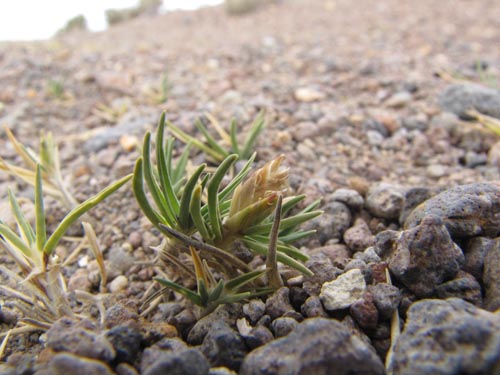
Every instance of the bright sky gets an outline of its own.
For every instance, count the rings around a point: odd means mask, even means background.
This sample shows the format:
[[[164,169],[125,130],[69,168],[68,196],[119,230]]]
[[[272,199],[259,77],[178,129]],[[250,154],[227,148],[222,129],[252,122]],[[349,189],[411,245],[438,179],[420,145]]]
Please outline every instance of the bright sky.
[[[123,8],[135,6],[139,0],[0,0],[0,40],[25,40],[50,38],[58,30],[63,27],[67,20],[77,15],[82,14],[86,17],[89,28],[94,31],[103,30],[106,26],[104,10],[112,8]],[[215,5],[220,3],[224,0],[163,0],[163,10],[184,9],[194,9],[206,5]]]

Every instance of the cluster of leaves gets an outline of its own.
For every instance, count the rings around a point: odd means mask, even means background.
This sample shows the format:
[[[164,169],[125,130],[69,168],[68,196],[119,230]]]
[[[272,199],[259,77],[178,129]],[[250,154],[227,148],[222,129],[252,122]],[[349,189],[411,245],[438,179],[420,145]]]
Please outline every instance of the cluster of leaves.
[[[195,270],[198,288],[197,293],[188,290],[180,285],[164,279],[157,279],[160,283],[187,296],[190,300],[206,309],[236,298],[268,292],[268,286],[260,280],[265,272],[251,270],[247,264],[235,254],[235,248],[242,243],[255,254],[260,254],[269,257],[269,247],[276,247],[276,260],[305,274],[312,274],[304,265],[308,257],[290,243],[314,232],[298,230],[299,225],[322,213],[315,209],[320,202],[315,202],[298,213],[291,214],[305,195],[285,197],[278,216],[283,216],[274,241],[270,241],[274,220],[273,212],[287,188],[288,170],[281,166],[284,156],[272,160],[250,175],[252,164],[255,158],[254,153],[237,174],[223,187],[222,182],[238,158],[238,154],[228,154],[212,173],[205,173],[207,165],[203,164],[193,169],[190,175],[186,176],[189,147],[185,149],[174,166],[173,157],[173,138],[164,139],[166,124],[164,113],[160,119],[156,137],[156,166],[152,163],[151,150],[151,133],[147,133],[144,138],[142,157],[137,160],[134,172],[133,189],[140,207],[151,223],[168,236],[161,253],[163,259],[176,265],[181,269],[186,269],[178,254],[190,254]],[[225,282],[215,282],[214,272],[230,280]],[[151,197],[146,194],[146,185]],[[240,289],[246,294],[239,294]]]
[[[17,233],[6,224],[0,221],[0,242],[17,265],[21,272],[21,277],[4,266],[0,266],[0,271],[5,275],[16,282],[16,289],[4,285],[0,285],[0,290],[17,299],[14,304],[25,316],[24,323],[37,328],[48,328],[54,321],[63,316],[73,316],[66,290],[66,283],[61,271],[62,265],[57,258],[52,255],[57,245],[71,225],[77,221],[82,215],[102,201],[126,183],[132,176],[127,176],[117,181],[94,196],[77,206],[64,217],[50,236],[47,232],[43,196],[42,167],[37,164],[34,178],[35,190],[35,227],[33,228],[23,213],[18,200],[9,189],[8,194],[11,209],[17,225]],[[87,232],[92,232],[87,222],[85,226]],[[102,257],[98,256],[98,261],[102,261]]]

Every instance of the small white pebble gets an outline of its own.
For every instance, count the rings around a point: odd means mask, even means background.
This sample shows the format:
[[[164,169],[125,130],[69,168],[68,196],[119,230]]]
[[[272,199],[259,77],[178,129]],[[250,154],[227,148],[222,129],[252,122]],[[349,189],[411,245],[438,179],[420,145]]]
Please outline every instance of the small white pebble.
[[[128,278],[122,275],[119,275],[109,283],[109,288],[110,292],[114,293],[119,292],[125,289],[128,285]]]

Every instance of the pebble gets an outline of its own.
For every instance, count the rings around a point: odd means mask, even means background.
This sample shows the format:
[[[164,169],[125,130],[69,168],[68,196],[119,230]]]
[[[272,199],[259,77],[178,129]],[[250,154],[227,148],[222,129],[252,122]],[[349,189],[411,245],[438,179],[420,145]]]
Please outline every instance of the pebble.
[[[363,207],[364,203],[364,199],[359,192],[353,189],[343,188],[338,189],[332,194],[329,199],[333,201],[337,201],[347,205],[350,209],[355,210],[359,210]]]
[[[141,333],[137,329],[130,325],[120,325],[112,328],[104,334],[113,347],[116,353],[115,361],[118,363],[125,362],[133,364],[137,358],[141,348],[142,337]]]
[[[309,318],[314,317],[329,317],[323,306],[321,300],[319,296],[313,295],[308,298],[301,307],[301,312],[304,316]]]
[[[248,348],[252,350],[265,344],[275,339],[271,331],[266,326],[262,325],[258,325],[252,328],[246,335],[242,335]]]
[[[194,375],[207,375],[209,371],[210,367],[208,360],[205,357],[198,349],[192,348],[181,351],[173,353],[173,352],[164,351],[160,357],[151,365],[140,372],[144,375],[160,375],[164,374],[175,375],[183,375],[187,374]]]
[[[464,271],[469,273],[477,280],[483,280],[483,274],[484,262],[485,254],[490,251],[491,248],[496,245],[496,241],[492,239],[484,237],[474,237],[469,240],[462,245],[463,250],[465,255],[465,262],[462,268]]]
[[[400,290],[396,286],[385,283],[380,283],[373,285],[369,285],[368,290],[372,295],[374,304],[379,312],[381,319],[386,320],[390,319],[392,317],[393,313],[398,307],[401,301],[402,297]]]
[[[209,371],[207,375],[238,375],[237,373],[225,367],[212,367]]]
[[[439,97],[439,102],[442,108],[446,111],[451,112],[465,119],[470,118],[465,112],[473,108],[482,113],[493,117],[500,118],[500,93],[495,89],[476,84],[466,83],[468,84],[454,84],[447,87]]]
[[[299,324],[289,335],[271,342],[254,350],[246,356],[240,371],[240,375],[256,375],[265,374],[269,375],[292,374],[332,374],[334,368],[336,374],[367,373],[374,375],[385,374],[384,365],[373,349],[352,333],[341,323],[332,319],[316,318],[310,318]],[[353,358],[359,358],[364,360],[353,360]]]
[[[343,237],[344,241],[351,251],[354,253],[363,251],[369,247],[374,244],[374,237],[371,232],[370,229],[364,220],[359,218],[355,221],[354,225],[345,231]]]
[[[270,327],[276,338],[283,337],[287,335],[291,332],[296,328],[298,324],[297,320],[294,319],[290,317],[279,317],[272,322]]]
[[[494,245],[488,248],[485,254],[484,261],[483,282],[485,291],[484,304],[486,309],[490,311],[494,311],[500,308],[500,240],[496,239]]]
[[[342,274],[332,281],[324,283],[321,289],[320,297],[326,310],[331,311],[347,308],[356,301],[361,299],[366,289],[365,279],[360,269],[352,269]]]
[[[70,276],[68,283],[68,290],[71,291],[80,290],[90,292],[92,288],[92,284],[89,278],[89,273],[87,269],[78,269]]]
[[[332,281],[339,275],[342,273],[342,270],[334,266],[333,265],[331,260],[325,255],[321,253],[318,253],[311,256],[309,260],[306,263],[306,267],[313,272],[313,276],[305,276],[304,278],[303,287],[306,292],[311,295],[315,295],[319,294],[322,285],[326,282]]]
[[[401,91],[396,93],[391,96],[385,101],[385,105],[388,107],[395,108],[400,108],[405,106],[411,102],[413,98],[410,92],[405,91]]]
[[[289,291],[290,291],[288,287],[282,287],[279,289],[269,297],[267,299],[265,304],[266,306],[266,313],[273,319],[280,317],[289,312],[294,311],[294,309],[290,302],[289,295]]]
[[[379,183],[372,186],[367,193],[366,202],[366,207],[374,216],[383,218],[392,219],[398,219],[404,205],[404,191],[399,187],[392,184],[384,183]]]
[[[363,329],[374,329],[377,325],[379,314],[375,305],[371,294],[368,292],[363,295],[363,298],[356,301],[350,306],[350,314]]]
[[[114,373],[106,364],[100,361],[82,357],[68,353],[61,353],[55,355],[50,361],[48,366],[49,374],[56,375],[66,375],[70,374],[75,375],[86,375],[90,374],[101,375],[113,375]]]
[[[482,291],[481,286],[473,276],[462,271],[459,271],[455,279],[451,280],[440,285],[436,289],[436,295],[438,298],[445,299],[453,297],[460,298],[479,307],[482,307],[483,303]]]
[[[404,204],[399,217],[399,223],[401,224],[405,222],[407,218],[414,209],[420,204],[430,198],[434,195],[432,189],[425,187],[414,187],[409,189],[405,193],[404,200]]]
[[[224,366],[236,371],[238,371],[247,352],[247,348],[243,339],[235,330],[229,327],[226,323],[222,322],[223,323],[215,323],[205,337],[200,348],[201,351],[208,360],[212,366]]]
[[[487,159],[488,164],[492,166],[499,167],[500,165],[500,141],[495,143],[490,147],[490,148],[488,152]]]
[[[108,362],[114,359],[116,354],[114,349],[110,342],[102,335],[100,335],[94,331],[96,328],[93,323],[86,319],[76,322],[68,318],[61,318],[53,324],[46,334],[47,339],[46,346],[56,352],[68,352],[79,356],[98,359]]]
[[[128,280],[127,276],[119,275],[111,281],[108,285],[109,289],[111,293],[117,293],[122,291],[126,289],[128,285]]]
[[[234,303],[236,304],[228,304],[219,306],[216,310],[198,320],[191,329],[187,338],[187,342],[192,345],[198,345],[202,343],[205,336],[211,331],[214,324],[219,324],[222,322],[226,323],[230,327],[236,327],[236,320],[241,317],[243,313],[241,304]]]
[[[469,303],[457,298],[451,298],[446,300],[429,299],[416,302],[409,309],[404,329],[395,344],[392,361],[389,368],[393,370],[394,375],[419,374],[439,374],[443,375],[466,374],[497,374],[500,367],[500,321],[497,315],[482,310]]]
[[[394,240],[389,239],[389,243],[383,245],[378,242],[384,248],[378,254],[388,263],[391,274],[400,282],[419,297],[431,296],[439,284],[453,279],[465,260],[462,251],[452,240],[446,228],[440,218],[435,216],[426,216],[419,225],[411,229],[404,231]]]
[[[297,101],[302,102],[312,102],[324,99],[326,95],[322,92],[314,88],[308,87],[300,87],[302,88],[297,88],[294,93],[294,96]]]
[[[411,228],[416,226],[422,221],[425,216],[432,215],[441,219],[453,238],[465,238],[483,235],[494,237],[500,233],[500,184],[492,182],[484,182],[457,186],[446,190],[422,203],[409,215],[404,224],[404,228]]]

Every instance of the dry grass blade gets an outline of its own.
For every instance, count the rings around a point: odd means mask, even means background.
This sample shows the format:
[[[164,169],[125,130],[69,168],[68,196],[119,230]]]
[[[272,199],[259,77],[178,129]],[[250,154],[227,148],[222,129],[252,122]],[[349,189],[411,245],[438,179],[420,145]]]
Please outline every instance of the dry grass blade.
[[[2,359],[4,355],[5,349],[7,345],[9,339],[12,332],[12,329],[8,331],[7,332],[0,346],[0,359]]]
[[[391,341],[389,349],[386,356],[385,365],[386,370],[388,375],[393,375],[393,354],[396,341],[400,335],[400,322],[398,309],[396,308],[391,318],[391,328],[390,335]],[[388,269],[386,269],[386,279],[388,284],[392,286],[392,283]]]
[[[467,115],[471,116],[473,118],[481,124],[491,131],[500,136],[500,120],[494,117],[489,116],[481,113],[474,109],[470,109],[472,110],[467,111]]]
[[[104,262],[104,258],[101,250],[98,244],[96,235],[94,230],[91,224],[87,222],[82,222],[82,226],[84,227],[85,234],[88,241],[90,247],[93,252],[95,257],[98,264],[99,269],[101,277],[100,284],[100,289],[101,293],[106,291],[107,278],[107,274]]]

